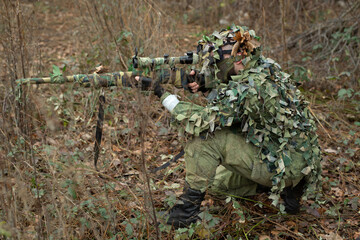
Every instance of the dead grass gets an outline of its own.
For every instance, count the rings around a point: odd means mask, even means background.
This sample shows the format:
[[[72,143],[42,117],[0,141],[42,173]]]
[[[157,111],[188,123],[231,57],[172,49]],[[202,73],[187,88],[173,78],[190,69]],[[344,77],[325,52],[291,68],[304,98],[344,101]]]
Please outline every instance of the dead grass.
[[[93,72],[95,66],[101,63],[113,71],[127,68],[129,59],[137,46],[141,55],[161,56],[165,53],[179,55],[194,48],[203,33],[210,33],[219,26],[219,21],[238,22],[251,26],[262,36],[266,54],[291,68],[294,63],[304,65],[312,74],[310,81],[316,84],[306,86],[310,91],[306,92],[321,125],[318,131],[324,153],[324,176],[327,180],[324,186],[324,203],[305,202],[302,214],[295,216],[280,215],[266,205],[267,201],[264,195],[240,201],[245,222],[231,203],[207,197],[203,209],[221,220],[215,227],[209,228],[209,221],[196,229],[193,237],[219,239],[228,237],[252,239],[267,234],[274,239],[329,239],[332,235],[354,240],[358,235],[359,174],[359,145],[355,143],[360,131],[352,122],[359,121],[356,109],[336,99],[337,90],[325,95],[319,83],[323,81],[321,76],[336,75],[336,70],[322,66],[329,56],[319,62],[314,59],[325,52],[311,52],[315,43],[326,43],[326,31],[309,39],[304,37],[317,24],[325,23],[340,16],[350,6],[354,6],[355,1],[338,2],[334,1],[280,1],[263,1],[159,1],[121,1],[99,0],[64,1],[56,0],[50,2],[30,1],[25,2],[2,0],[0,27],[1,88],[0,147],[0,236],[17,239],[109,239],[188,238],[189,232],[176,232],[163,224],[156,228],[154,211],[166,210],[180,193],[184,180],[184,167],[182,161],[154,175],[145,171],[160,165],[172,155],[178,154],[185,139],[180,139],[169,128],[170,117],[151,94],[141,93],[135,89],[82,89],[77,86],[54,86],[24,87],[20,93],[15,91],[14,79],[23,77],[48,75],[52,65],[67,66],[65,74]],[[104,130],[99,164],[100,174],[95,171],[92,162],[98,97],[103,91],[106,98]],[[338,90],[352,78],[358,79],[358,72],[354,71],[349,77],[344,76],[333,82],[333,88]],[[335,49],[333,55],[343,59],[347,48],[356,54],[356,42]],[[353,65],[335,61],[336,68],[346,71],[357,64]],[[263,202],[264,208],[254,205],[254,200]],[[357,83],[353,81],[348,86],[358,89]],[[305,62],[303,53],[313,58]],[[358,30],[354,29],[353,35],[358,36]],[[350,22],[341,23],[347,28]],[[298,44],[291,45],[295,38]],[[354,16],[352,11],[347,19]],[[284,21],[279,20],[282,13]]]

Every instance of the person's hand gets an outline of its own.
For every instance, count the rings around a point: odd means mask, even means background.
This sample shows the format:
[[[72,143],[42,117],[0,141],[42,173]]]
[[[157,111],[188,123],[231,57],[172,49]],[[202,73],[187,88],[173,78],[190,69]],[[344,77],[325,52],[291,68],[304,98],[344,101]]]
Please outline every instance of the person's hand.
[[[162,98],[160,97],[164,94],[164,90],[159,81],[156,81],[153,86],[154,95],[160,98]],[[141,77],[139,76],[135,76],[135,80],[139,82],[141,79]]]
[[[154,95],[160,98],[162,98],[160,97],[164,94],[164,90],[159,81],[156,81],[154,84],[153,88],[154,92]]]
[[[188,82],[189,82],[187,86],[190,92],[195,93],[199,91],[203,92],[204,93],[210,90],[205,87],[205,79],[204,74],[200,74],[199,71],[193,70],[187,75],[188,79],[187,78]]]
[[[134,78],[136,82],[135,85],[135,86],[139,87],[140,86],[143,91],[146,91],[150,89],[152,83],[152,79],[150,78],[145,77],[141,76],[135,76]]]
[[[194,82],[190,82],[188,85],[188,86],[191,90],[192,94],[193,93],[199,92],[198,91],[200,87],[199,84],[195,81]],[[193,70],[188,74],[194,79],[195,79],[195,74],[197,73]]]

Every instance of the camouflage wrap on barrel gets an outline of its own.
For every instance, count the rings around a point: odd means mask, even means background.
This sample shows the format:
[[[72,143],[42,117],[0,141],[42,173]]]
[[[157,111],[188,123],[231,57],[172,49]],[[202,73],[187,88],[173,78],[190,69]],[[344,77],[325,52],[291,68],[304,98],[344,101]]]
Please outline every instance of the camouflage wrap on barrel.
[[[33,78],[17,79],[16,83],[20,85],[29,84],[57,84],[72,83],[76,83],[85,88],[90,87],[96,88],[117,86],[118,87],[135,87],[142,86],[143,90],[148,90],[150,88],[152,79],[142,76],[142,72],[138,71],[127,72],[119,71],[119,72],[99,74],[96,73],[92,74],[79,74],[68,76],[60,76],[40,78]],[[155,72],[156,81],[157,80],[164,84],[171,84],[178,88],[183,87],[185,79],[185,73],[183,69],[160,69]],[[140,82],[135,81],[135,76],[140,76]]]
[[[16,80],[16,83],[21,84],[56,84],[73,83],[77,83],[84,87],[92,87],[96,88],[105,87],[109,87],[113,86],[124,87],[131,86],[135,81],[134,77],[142,74],[135,72],[123,72],[122,71],[118,72],[101,74],[93,73],[95,74],[80,74],[68,76],[60,76],[40,78],[32,78],[20,79]]]
[[[177,64],[191,64],[195,65],[198,64],[200,59],[198,55],[192,52],[187,52],[186,55],[178,57],[166,57],[168,56],[162,57],[153,58],[147,57],[140,57],[134,56],[133,59],[134,67],[142,69],[147,68],[156,69],[157,67],[162,68],[166,65],[167,65],[172,68],[173,67]]]

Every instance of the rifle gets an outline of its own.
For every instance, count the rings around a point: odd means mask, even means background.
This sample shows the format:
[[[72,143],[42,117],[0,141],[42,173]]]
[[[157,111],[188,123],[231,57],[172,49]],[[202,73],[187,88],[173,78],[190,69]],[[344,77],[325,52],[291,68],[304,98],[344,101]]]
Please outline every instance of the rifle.
[[[148,90],[150,87],[152,82],[152,78],[142,76],[143,73],[152,72],[156,72],[158,76],[153,75],[153,78],[155,78],[163,84],[170,83],[179,88],[183,87],[183,88],[187,89],[186,85],[193,80],[191,80],[185,77],[185,71],[182,69],[175,69],[175,64],[197,64],[199,60],[199,55],[188,52],[185,56],[177,57],[168,57],[168,55],[164,55],[164,57],[155,58],[143,57],[138,57],[135,55],[132,60],[133,62],[133,67],[137,70],[125,72],[121,71],[112,73],[99,74],[95,73],[91,74],[80,74],[68,76],[57,75],[49,77],[39,78],[31,78],[17,79],[16,82],[18,85],[33,84],[53,84],[76,83],[80,84],[80,86],[88,88],[89,87],[97,88],[117,86],[118,87],[140,87],[144,90]],[[139,82],[135,80],[135,76],[140,76],[140,80]]]
[[[186,55],[178,57],[170,57],[167,53],[163,57],[153,58],[137,56],[137,49],[135,49],[135,55],[132,59],[134,69],[138,69],[137,70],[125,72],[121,71],[112,73],[99,74],[95,73],[91,74],[79,74],[68,76],[62,76],[62,74],[56,74],[49,77],[39,78],[32,78],[16,79],[17,86],[29,84],[53,84],[76,83],[80,84],[80,86],[87,88],[91,87],[95,88],[110,87],[114,86],[121,87],[141,87],[142,90],[149,90],[152,84],[152,78],[142,76],[143,70],[157,71],[160,73],[158,81],[162,83],[171,83],[176,87],[180,88],[183,87],[187,89],[187,84],[192,81],[191,78],[185,77],[185,71],[182,69],[175,69],[175,64],[198,64],[200,57],[192,52],[187,52]],[[104,116],[103,104],[105,103],[105,98],[102,94],[99,98],[99,108],[94,149],[94,165],[96,170],[98,171],[97,164],[102,136],[102,128]],[[174,162],[184,154],[182,150],[176,157],[165,164],[151,171],[155,172],[168,166],[172,162]],[[135,81],[135,76],[141,76],[139,81]],[[171,70],[175,72],[175,74],[170,74]]]

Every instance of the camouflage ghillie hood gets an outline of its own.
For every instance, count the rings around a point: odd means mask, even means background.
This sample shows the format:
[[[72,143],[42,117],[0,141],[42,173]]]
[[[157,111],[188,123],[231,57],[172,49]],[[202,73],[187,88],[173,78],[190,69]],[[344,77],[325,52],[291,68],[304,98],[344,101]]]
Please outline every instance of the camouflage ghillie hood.
[[[207,88],[213,88],[221,82],[226,81],[227,73],[232,67],[234,62],[241,61],[246,58],[250,59],[255,55],[261,54],[261,46],[259,40],[260,38],[256,35],[254,30],[248,30],[248,28],[244,26],[243,27],[232,25],[232,26],[222,30],[213,32],[210,36],[205,36],[200,40],[198,42],[197,53],[202,57],[201,66],[201,73],[204,74]],[[221,48],[228,45],[231,45],[231,50],[224,50]],[[224,60],[224,54],[231,54],[230,58]],[[219,74],[221,68],[222,72]]]
[[[256,35],[254,30],[248,30],[248,28],[244,26],[242,27],[233,25],[233,26],[227,28],[220,31],[215,31],[209,36],[203,36],[203,39],[198,41],[198,48],[197,50],[203,54],[214,52],[214,58],[217,60],[221,60],[221,52],[218,51],[224,46],[229,45],[233,46],[231,51],[231,55],[235,57],[237,52],[241,52],[243,56],[247,56],[253,52],[253,50],[260,47],[260,43],[259,42],[260,38]]]

